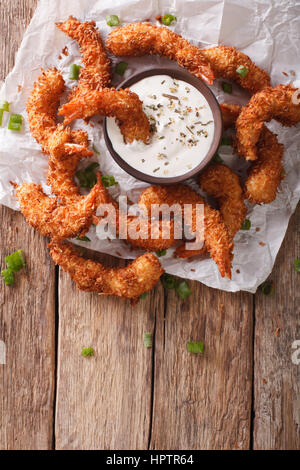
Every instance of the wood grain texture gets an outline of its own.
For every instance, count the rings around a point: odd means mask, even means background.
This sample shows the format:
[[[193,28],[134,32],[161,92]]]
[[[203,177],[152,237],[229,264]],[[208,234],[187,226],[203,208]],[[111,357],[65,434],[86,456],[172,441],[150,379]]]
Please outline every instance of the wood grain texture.
[[[158,287],[135,307],[131,307],[129,303],[115,298],[108,298],[78,291],[68,275],[61,271],[59,282],[59,345],[58,356],[59,360],[57,394],[56,435],[56,449],[147,449],[150,428],[152,361],[152,349],[147,349],[143,343],[144,332],[153,332],[155,315],[164,308],[162,286]],[[95,356],[89,358],[81,357],[82,347],[94,347]],[[120,261],[115,259],[115,265],[119,265]],[[107,263],[107,257],[101,257]]]
[[[195,282],[192,285],[192,295],[187,301],[180,301],[174,292],[170,292],[167,297],[165,316],[163,311],[158,312],[155,345],[155,370],[153,420],[151,442],[151,449],[248,449],[250,441],[252,367],[252,295],[243,293],[231,294],[217,291]],[[203,356],[187,353],[187,341],[200,341],[205,343],[205,352]]]
[[[5,266],[4,257],[19,248],[24,250],[28,268],[17,274],[15,286],[5,287],[3,282],[0,283],[0,339],[6,343],[6,365],[0,365],[0,449],[49,449],[52,445],[53,423],[54,357],[54,268],[47,253],[46,244],[48,242],[27,226],[22,215],[6,208],[0,206],[0,220],[1,228],[0,248],[1,269]],[[1,27],[0,44],[0,76],[3,80],[13,65],[15,55],[36,4],[36,0],[28,1],[8,0],[0,3],[0,23]]]
[[[274,295],[267,297],[260,292],[256,293],[255,360],[255,386],[254,390],[255,402],[254,437],[254,449],[300,449],[300,365],[292,363],[292,354],[295,350],[291,347],[294,340],[300,340],[300,297],[299,284],[300,274],[295,272],[293,262],[294,258],[300,258],[300,206],[290,221],[288,231],[270,278],[274,283]]]

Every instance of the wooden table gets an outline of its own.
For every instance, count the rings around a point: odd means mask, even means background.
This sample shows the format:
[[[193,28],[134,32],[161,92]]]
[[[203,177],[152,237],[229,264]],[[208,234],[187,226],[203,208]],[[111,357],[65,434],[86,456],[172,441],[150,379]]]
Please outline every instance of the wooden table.
[[[292,218],[271,277],[275,285],[275,295],[266,298],[259,290],[256,295],[245,293],[230,294],[212,289],[196,282],[191,283],[192,294],[189,300],[180,301],[173,291],[167,292],[160,285],[135,308],[120,300],[79,292],[66,274],[54,266],[47,252],[47,241],[25,223],[21,214],[3,207],[0,211],[1,231],[1,267],[5,266],[3,257],[21,247],[25,250],[29,275],[19,275],[15,287],[6,287],[0,282],[0,339],[6,343],[8,363],[0,366],[0,449],[300,449],[300,365],[292,364],[292,341],[300,339],[299,320],[299,275],[294,272],[293,259],[300,256],[299,231],[299,208]],[[0,43],[1,79],[5,77],[14,64],[14,57],[38,0],[5,0],[0,2]],[[204,341],[207,350],[204,357],[187,354],[186,341],[200,339]],[[152,350],[143,346],[143,334],[153,331],[154,343]],[[81,348],[92,345],[96,352],[95,358],[81,358]]]

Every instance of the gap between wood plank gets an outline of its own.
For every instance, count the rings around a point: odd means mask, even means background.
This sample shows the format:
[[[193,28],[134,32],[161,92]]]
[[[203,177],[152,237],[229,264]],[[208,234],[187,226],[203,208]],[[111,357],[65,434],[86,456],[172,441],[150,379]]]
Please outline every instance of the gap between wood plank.
[[[55,287],[54,285],[55,293],[55,317],[54,319],[55,323],[54,327],[55,329],[54,352],[54,379],[53,412],[53,419],[52,424],[53,422],[52,437],[52,449],[55,450],[56,448],[55,428],[56,422],[56,413],[57,391],[57,381],[58,375],[57,377],[58,363],[58,341],[59,319],[59,266],[55,266]]]

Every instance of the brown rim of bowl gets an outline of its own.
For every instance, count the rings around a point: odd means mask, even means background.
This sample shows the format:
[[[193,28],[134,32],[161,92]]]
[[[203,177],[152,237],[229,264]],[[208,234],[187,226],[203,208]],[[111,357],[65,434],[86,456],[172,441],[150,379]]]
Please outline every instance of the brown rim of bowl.
[[[107,147],[111,155],[118,165],[126,172],[137,179],[152,184],[172,184],[181,182],[193,177],[203,170],[212,159],[216,153],[218,149],[222,135],[223,127],[223,121],[220,106],[214,95],[207,85],[195,76],[184,70],[180,70],[169,68],[158,68],[145,70],[134,75],[120,83],[117,89],[124,88],[128,88],[137,82],[147,77],[155,75],[168,75],[172,77],[186,82],[192,85],[201,92],[206,99],[211,108],[215,124],[213,141],[209,150],[204,159],[195,168],[184,174],[177,176],[167,178],[154,176],[146,174],[134,168],[125,161],[114,149],[111,141],[108,135],[107,128],[107,118],[104,119],[104,136]]]

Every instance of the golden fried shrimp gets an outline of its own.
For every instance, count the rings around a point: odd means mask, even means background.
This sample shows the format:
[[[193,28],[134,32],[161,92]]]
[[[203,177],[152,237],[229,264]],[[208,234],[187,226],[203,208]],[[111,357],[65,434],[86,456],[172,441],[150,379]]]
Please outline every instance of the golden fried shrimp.
[[[187,186],[179,184],[178,185],[162,186],[152,186],[146,189],[141,195],[139,203],[144,204],[149,210],[152,204],[166,204],[170,206],[174,204],[180,204],[183,211],[185,211],[184,204],[192,204],[192,229],[194,233],[197,227],[196,220],[196,210],[197,204],[204,204],[204,238],[205,246],[216,263],[222,277],[226,276],[231,279],[231,265],[233,256],[232,251],[233,245],[230,240],[227,229],[221,217],[219,211],[212,209],[204,200],[200,195]],[[179,247],[176,251],[176,255],[182,257],[189,257],[195,255],[194,251]],[[197,254],[200,252],[197,249]]]
[[[174,220],[167,220],[151,221],[150,214],[145,214],[147,223],[143,224],[142,216],[139,221],[136,216],[126,214],[121,212],[117,203],[111,196],[108,191],[100,181],[101,191],[99,198],[100,204],[112,204],[115,210],[116,217],[115,221],[116,225],[116,236],[119,237],[120,229],[120,221],[127,230],[125,241],[135,248],[142,249],[146,251],[155,251],[167,249],[176,243],[175,234],[176,227]],[[138,235],[135,239],[132,235],[132,231]]]
[[[126,142],[131,142],[134,140],[141,140],[147,143],[150,138],[150,125],[147,117],[142,108],[142,103],[137,95],[128,89],[122,90],[117,90],[113,88],[106,88],[106,89],[90,91],[77,97],[66,104],[62,106],[58,114],[66,116],[65,121],[66,125],[76,118],[81,118],[85,119],[99,113],[106,116],[114,116],[119,122],[121,132]]]
[[[227,228],[230,239],[233,239],[236,233],[241,227],[247,212],[244,202],[244,195],[237,175],[227,166],[219,163],[216,163],[211,165],[201,173],[199,183],[202,190],[216,198],[219,204],[219,209],[225,224]]]
[[[74,98],[82,93],[91,90],[96,90],[110,86],[111,78],[111,62],[105,50],[100,33],[96,30],[96,23],[93,21],[80,23],[81,22],[72,16],[70,16],[68,20],[62,23],[56,23],[56,26],[63,32],[78,43],[82,57],[82,61],[85,67],[81,69],[78,85],[72,91],[72,98]]]
[[[268,87],[252,96],[248,104],[242,110],[236,122],[237,136],[237,152],[247,160],[257,160],[257,150],[256,145],[259,139],[264,123],[269,121],[273,118],[280,121],[284,126],[291,126],[297,124],[300,120],[300,104],[293,104],[292,97],[296,89],[289,85],[279,85],[274,88]]]
[[[281,181],[284,177],[284,169],[282,164],[283,152],[283,145],[278,142],[277,136],[264,126],[257,144],[257,149],[258,159],[252,165],[249,171],[248,178],[245,184],[246,197],[250,202],[258,204],[265,203],[265,204],[270,203],[275,199],[278,187]]]
[[[177,61],[179,65],[185,68],[194,75],[210,84],[213,82],[214,76],[208,61],[200,49],[169,29],[165,27],[161,27],[146,23],[132,23],[115,29],[110,33],[106,41],[106,45],[109,51],[118,56],[141,56],[149,54],[163,56],[173,60]]]
[[[224,128],[227,129],[235,126],[235,123],[240,113],[242,108],[240,105],[222,103],[224,104],[220,104],[221,111],[222,115]]]
[[[209,62],[216,78],[220,77],[226,79],[231,80],[236,82],[251,93],[255,93],[270,85],[270,78],[268,74],[254,63],[253,63],[249,57],[237,49],[235,48],[221,45],[208,49],[201,49],[201,52]],[[238,66],[244,66],[248,71],[247,75],[244,77],[237,73]]]
[[[20,186],[15,185],[17,197],[19,201],[21,211],[25,217],[27,222],[36,229],[44,236],[48,236],[55,240],[62,240],[68,238],[72,238],[89,229],[99,203],[99,194],[101,190],[98,177],[98,182],[87,196],[81,198],[80,200],[66,206],[59,205],[56,198],[51,198],[44,193],[41,186],[31,183],[24,183]]]
[[[148,291],[153,288],[164,271],[157,257],[150,253],[145,254],[139,257],[126,267],[122,268],[108,268],[97,262],[90,260],[84,258],[78,254],[71,244],[65,243],[50,242],[50,254],[56,264],[60,265],[62,269],[70,274],[70,276],[80,290],[91,292],[97,292],[104,295],[112,295],[137,301],[141,294]]]

